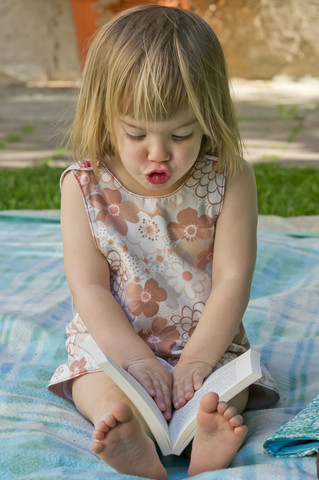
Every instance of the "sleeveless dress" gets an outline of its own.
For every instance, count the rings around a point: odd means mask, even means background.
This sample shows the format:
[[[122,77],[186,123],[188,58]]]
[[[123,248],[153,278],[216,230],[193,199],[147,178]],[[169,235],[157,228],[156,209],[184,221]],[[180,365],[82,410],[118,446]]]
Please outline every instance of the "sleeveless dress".
[[[199,320],[212,287],[212,267],[216,224],[223,207],[225,175],[214,172],[215,157],[202,156],[197,160],[187,180],[174,193],[157,197],[148,197],[134,194],[121,185],[102,162],[99,166],[99,177],[96,177],[89,161],[79,162],[66,169],[61,178],[61,183],[67,172],[71,171],[78,183],[81,190],[93,238],[97,247],[105,257],[109,265],[112,293],[137,333],[150,347],[161,362],[171,369],[176,363]],[[58,367],[50,381],[49,388],[58,395],[71,399],[70,381],[78,376],[91,372],[101,371],[92,357],[78,345],[86,338],[94,341],[80,317],[76,312],[73,320],[66,327],[68,362]],[[262,364],[263,377],[252,386],[250,398],[252,406],[267,406],[275,403],[279,397],[277,388],[269,372]],[[249,345],[242,322],[236,334],[216,368],[218,368],[249,349]]]

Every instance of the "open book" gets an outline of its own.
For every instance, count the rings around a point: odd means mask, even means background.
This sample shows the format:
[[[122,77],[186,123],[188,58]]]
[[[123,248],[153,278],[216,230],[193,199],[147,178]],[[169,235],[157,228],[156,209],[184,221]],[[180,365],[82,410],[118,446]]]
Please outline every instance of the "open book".
[[[250,350],[212,373],[205,381],[202,387],[195,393],[194,397],[181,408],[173,411],[173,415],[169,425],[153,399],[139,382],[109,357],[104,354],[94,342],[84,341],[81,345],[87,352],[91,354],[102,370],[111,378],[133,403],[145,421],[152,433],[163,455],[179,455],[194,437],[197,423],[196,419],[201,397],[206,393],[214,391],[219,395],[220,401],[228,401],[262,376],[260,366],[260,353]]]

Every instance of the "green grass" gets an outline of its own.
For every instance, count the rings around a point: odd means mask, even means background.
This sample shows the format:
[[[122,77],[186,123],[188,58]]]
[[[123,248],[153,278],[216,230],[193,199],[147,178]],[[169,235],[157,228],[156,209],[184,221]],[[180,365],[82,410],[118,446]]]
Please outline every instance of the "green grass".
[[[298,111],[296,106],[293,106],[289,108],[289,110],[283,105],[278,105],[278,110],[279,108],[280,115],[283,120],[293,120],[297,118],[298,118]]]
[[[310,215],[319,215],[319,169],[313,168],[295,168],[281,167],[275,163],[269,163],[254,165],[254,171],[256,176],[258,192],[259,213],[266,215],[277,215],[285,217],[291,216]]]
[[[254,169],[257,181],[259,208],[259,213],[266,215],[292,216],[307,215],[319,215],[319,169],[311,168],[284,168],[275,163],[255,164]],[[46,165],[40,165],[32,168],[16,169],[1,169],[0,174],[0,210],[21,209],[58,209],[60,204],[59,178],[64,168],[53,168]]]
[[[62,168],[51,168],[46,165],[41,165],[30,168],[14,169],[2,169],[0,172],[0,210],[23,209],[34,209],[38,210],[47,209],[60,209],[60,201],[59,178],[64,169]]]

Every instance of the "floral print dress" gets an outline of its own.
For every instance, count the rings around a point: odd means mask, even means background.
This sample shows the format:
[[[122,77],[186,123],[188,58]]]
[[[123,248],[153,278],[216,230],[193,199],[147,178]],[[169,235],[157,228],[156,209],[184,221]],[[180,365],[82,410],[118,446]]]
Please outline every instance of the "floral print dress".
[[[99,177],[96,177],[89,162],[78,162],[67,169],[62,176],[71,171],[77,180],[82,193],[93,238],[97,247],[105,257],[109,265],[112,293],[139,336],[148,344],[160,361],[170,368],[174,367],[187,342],[197,325],[212,287],[212,265],[216,224],[223,207],[225,175],[214,172],[215,157],[204,156],[198,159],[185,183],[172,194],[156,197],[147,197],[134,194],[122,186],[103,163],[99,167]],[[60,395],[70,399],[70,381],[80,375],[100,370],[92,357],[78,345],[88,337],[94,341],[77,313],[66,329],[67,339],[68,362],[58,367],[51,380],[48,388]],[[249,349],[250,346],[242,323],[232,342],[218,364],[217,368]],[[278,398],[278,392],[269,373],[263,366],[263,378],[256,383],[255,390],[262,401],[257,404],[274,403]]]

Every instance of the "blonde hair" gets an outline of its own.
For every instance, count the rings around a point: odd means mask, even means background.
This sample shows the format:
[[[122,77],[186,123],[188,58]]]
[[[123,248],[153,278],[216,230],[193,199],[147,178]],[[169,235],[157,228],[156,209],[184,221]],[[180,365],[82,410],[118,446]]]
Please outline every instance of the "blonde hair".
[[[94,168],[97,172],[97,161],[108,155],[114,154],[115,148],[113,120],[120,115],[129,115],[136,119],[155,120],[164,120],[173,116],[183,109],[190,106],[193,110],[204,132],[202,152],[218,156],[218,170],[222,171],[226,169],[228,175],[233,174],[241,163],[242,147],[235,113],[229,89],[227,70],[222,48],[211,27],[202,19],[193,13],[179,8],[154,5],[147,5],[126,10],[101,27],[94,39],[89,50],[84,71],[83,82],[71,134],[71,141],[75,158],[79,159],[90,158]]]

